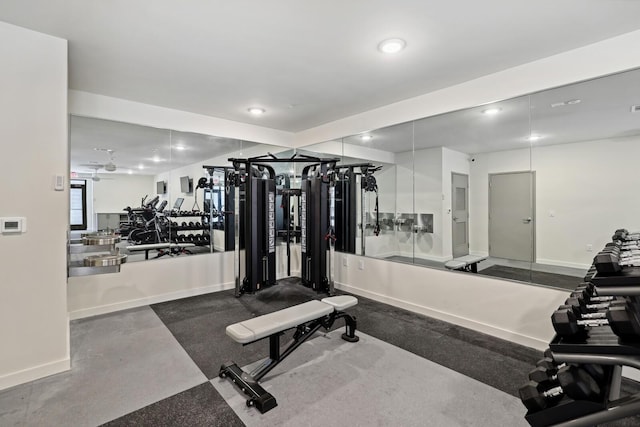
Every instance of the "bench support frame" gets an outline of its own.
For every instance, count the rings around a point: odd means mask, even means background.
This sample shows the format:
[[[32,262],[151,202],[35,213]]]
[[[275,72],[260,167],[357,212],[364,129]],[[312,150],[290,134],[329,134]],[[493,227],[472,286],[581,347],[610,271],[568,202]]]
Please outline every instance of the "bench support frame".
[[[249,398],[246,402],[247,406],[255,406],[262,414],[277,406],[276,400],[273,396],[260,386],[259,381],[303,343],[321,328],[329,330],[337,319],[344,318],[346,331],[342,335],[343,339],[350,342],[357,342],[360,338],[355,334],[357,326],[356,318],[344,312],[335,311],[325,316],[297,326],[292,339],[283,350],[280,345],[280,337],[284,331],[280,331],[269,336],[269,356],[249,374],[245,372],[233,362],[229,362],[222,365],[219,374],[219,378],[229,378]]]

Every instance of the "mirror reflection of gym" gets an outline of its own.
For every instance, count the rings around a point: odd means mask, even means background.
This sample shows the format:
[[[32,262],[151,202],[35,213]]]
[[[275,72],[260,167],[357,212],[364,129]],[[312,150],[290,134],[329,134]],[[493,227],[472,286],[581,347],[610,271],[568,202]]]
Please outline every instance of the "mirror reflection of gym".
[[[261,150],[259,144],[237,140],[154,128],[111,121],[71,116],[71,173],[73,189],[71,203],[72,238],[100,230],[118,233],[122,239],[118,246],[121,252],[128,255],[128,262],[184,254],[208,253],[226,250],[224,233],[224,172],[219,170],[211,172],[204,167],[207,163],[228,165],[228,157],[249,150]],[[202,185],[202,178],[206,179],[206,185]]]

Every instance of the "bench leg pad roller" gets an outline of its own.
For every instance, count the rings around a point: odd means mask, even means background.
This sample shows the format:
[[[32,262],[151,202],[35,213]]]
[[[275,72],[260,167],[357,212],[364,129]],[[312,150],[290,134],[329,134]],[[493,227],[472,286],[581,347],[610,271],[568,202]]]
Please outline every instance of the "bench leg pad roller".
[[[276,400],[272,395],[262,388],[258,382],[234,363],[231,362],[223,364],[218,374],[220,378],[229,378],[243,393],[249,397],[246,402],[247,406],[251,407],[255,407],[263,414],[277,406]]]

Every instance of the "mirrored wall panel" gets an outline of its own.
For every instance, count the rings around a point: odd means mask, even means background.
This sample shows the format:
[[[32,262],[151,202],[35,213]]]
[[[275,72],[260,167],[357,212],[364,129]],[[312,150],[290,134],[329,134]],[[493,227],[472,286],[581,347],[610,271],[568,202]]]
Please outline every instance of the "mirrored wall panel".
[[[225,187],[226,171],[232,166],[228,159],[232,157],[251,157],[284,150],[279,147],[220,137],[162,129],[105,120],[72,116],[70,123],[71,153],[71,221],[72,238],[87,233],[100,231],[118,233],[122,240],[117,246],[120,252],[128,255],[127,262],[233,250],[233,236],[227,233],[233,220]]]

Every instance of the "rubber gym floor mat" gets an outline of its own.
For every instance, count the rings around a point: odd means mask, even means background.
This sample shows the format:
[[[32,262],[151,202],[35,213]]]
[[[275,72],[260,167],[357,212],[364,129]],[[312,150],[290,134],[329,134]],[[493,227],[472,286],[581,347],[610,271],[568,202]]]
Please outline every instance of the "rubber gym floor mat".
[[[499,265],[494,265],[478,271],[478,274],[532,283],[570,290],[574,290],[582,280],[578,277],[565,275],[512,267]]]
[[[299,279],[284,279],[278,284],[252,295],[244,295],[237,299],[232,290],[198,296],[152,305],[151,307],[187,352],[196,364],[209,379],[216,377],[221,365],[232,359],[239,364],[246,364],[268,353],[268,342],[243,347],[225,335],[226,326],[261,315],[325,296],[299,284]],[[286,342],[293,332],[289,331],[281,341]]]
[[[129,426],[151,426],[158,427],[180,426],[235,427],[245,426],[239,418],[215,389],[209,381],[200,385],[150,405],[107,423],[102,426],[108,427]]]
[[[262,384],[277,400],[278,406],[264,414],[245,405],[246,398],[230,381],[217,378],[210,381],[247,426],[315,426],[319,425],[382,426],[527,426],[524,416],[525,410],[519,399],[468,377],[361,332],[359,343],[348,343],[340,338],[342,331],[335,331],[306,342],[263,379]]]

